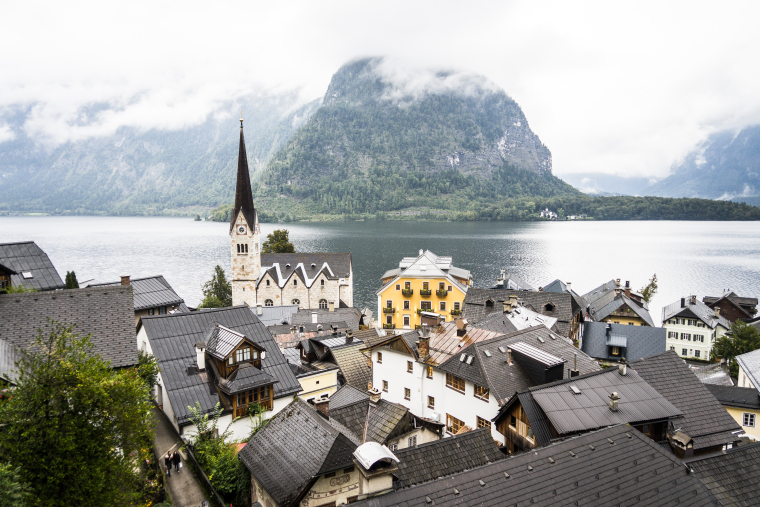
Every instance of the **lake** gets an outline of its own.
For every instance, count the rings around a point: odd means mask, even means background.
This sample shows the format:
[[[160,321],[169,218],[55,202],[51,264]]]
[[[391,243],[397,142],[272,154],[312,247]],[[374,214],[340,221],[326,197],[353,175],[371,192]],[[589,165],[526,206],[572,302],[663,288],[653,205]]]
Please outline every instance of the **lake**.
[[[387,222],[342,222],[282,224],[261,224],[264,235],[277,228],[287,228],[297,251],[351,251],[353,260],[355,305],[376,310],[380,277],[386,270],[396,267],[403,256],[415,256],[420,249],[429,249],[439,255],[451,255],[455,265],[472,271],[475,287],[491,287],[500,269],[517,274],[537,288],[557,278],[570,283],[580,295],[610,279],[630,280],[634,290],[641,289],[656,272],[660,287],[649,311],[659,325],[662,307],[688,294],[720,295],[725,288],[747,297],[760,297],[760,222],[560,222],[514,223],[480,222]],[[191,307],[202,300],[201,287],[218,263],[230,270],[229,227],[228,223],[196,222],[189,218],[149,217],[0,217],[0,242],[35,240],[48,254],[62,277],[72,269],[80,280],[115,281],[122,275],[137,277],[162,274]]]

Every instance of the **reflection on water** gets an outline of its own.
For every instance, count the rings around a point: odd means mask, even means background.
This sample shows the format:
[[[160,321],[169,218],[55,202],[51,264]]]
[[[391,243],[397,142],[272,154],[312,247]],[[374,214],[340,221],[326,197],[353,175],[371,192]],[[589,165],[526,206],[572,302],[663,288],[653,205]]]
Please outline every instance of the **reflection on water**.
[[[661,307],[689,293],[719,295],[725,288],[750,297],[760,296],[760,223],[756,222],[659,222],[468,223],[418,222],[349,222],[282,224],[261,224],[264,235],[276,228],[287,228],[298,251],[351,251],[353,260],[355,306],[376,309],[380,275],[397,265],[401,257],[416,255],[420,248],[453,257],[455,265],[472,271],[475,286],[487,287],[493,284],[500,268],[516,274],[535,286],[545,285],[556,278],[571,282],[576,292],[583,293],[612,278],[629,279],[636,291],[656,272],[661,287],[650,308],[655,322],[659,323]],[[209,278],[216,263],[230,269],[229,224],[193,221],[187,218],[107,217],[0,217],[0,242],[35,240],[49,255],[63,277],[68,270],[75,270],[80,281],[94,278],[100,281],[117,280],[120,275],[142,276],[162,274],[191,307],[201,300],[201,284]]]

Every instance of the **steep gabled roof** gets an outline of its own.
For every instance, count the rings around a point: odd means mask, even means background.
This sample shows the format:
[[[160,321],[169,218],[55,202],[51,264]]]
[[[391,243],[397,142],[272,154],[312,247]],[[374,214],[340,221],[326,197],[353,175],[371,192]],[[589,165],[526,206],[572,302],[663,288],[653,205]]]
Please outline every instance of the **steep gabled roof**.
[[[634,503],[651,507],[686,505],[695,507],[712,506],[714,499],[710,492],[682,465],[681,461],[647,437],[624,424],[583,435],[467,471],[356,503],[357,507],[425,506],[432,505],[439,507],[473,505],[484,507],[536,505],[566,506],[585,505],[629,505]]]
[[[681,316],[687,318],[694,318],[698,319],[711,329],[715,329],[719,324],[727,329],[731,329],[731,323],[722,316],[716,318],[714,310],[701,301],[695,298],[687,297],[683,299],[683,306],[680,300],[670,304],[663,308],[662,313],[662,323],[674,317]]]
[[[200,403],[202,412],[210,412],[220,399],[207,375],[188,375],[187,366],[197,361],[195,344],[204,343],[211,330],[218,324],[243,335],[266,351],[266,357],[261,362],[261,370],[278,381],[274,387],[274,399],[292,395],[300,391],[301,387],[276,343],[267,329],[246,306],[239,306],[195,312],[143,317],[139,326],[146,330],[154,355],[158,358],[165,390],[180,425],[187,423],[191,414],[187,407]]]
[[[399,460],[398,465],[398,471],[394,473],[393,488],[397,490],[420,484],[492,463],[502,460],[506,457],[499,449],[493,439],[489,430],[485,428],[454,436],[395,451],[395,455]]]
[[[496,396],[497,402],[501,405],[511,398],[514,393],[523,391],[535,385],[527,371],[514,358],[511,366],[507,362],[507,350],[513,344],[521,342],[565,360],[570,364],[577,358],[577,367],[582,374],[599,370],[598,364],[584,353],[573,346],[571,341],[541,326],[536,327],[470,345],[438,367],[443,371],[490,389],[492,395]],[[567,368],[563,368],[563,377],[567,377]]]
[[[239,458],[275,502],[282,507],[293,505],[318,476],[353,465],[353,453],[358,445],[354,438],[341,426],[323,417],[312,407],[297,397],[285,408],[271,419],[256,433],[239,453]]]
[[[368,384],[372,379],[372,370],[365,355],[361,351],[364,347],[363,343],[358,341],[348,345],[343,345],[336,347],[331,347],[330,351],[335,362],[339,368],[347,384],[359,389],[367,389]]]
[[[710,392],[689,369],[685,362],[672,350],[629,363],[631,367],[649,384],[684,414],[684,419],[677,423],[681,431],[693,439],[695,450],[738,441],[733,433],[742,429]]]
[[[40,291],[59,289],[64,288],[64,283],[46,253],[33,241],[26,242],[4,243],[0,244],[0,263],[16,273],[11,275],[11,285],[15,287],[25,285]]]
[[[751,381],[753,386],[760,392],[760,349],[736,356],[736,361]]]
[[[164,306],[180,305],[185,302],[172,288],[162,275],[155,276],[130,279],[130,285],[132,286],[134,301],[134,307],[135,311]],[[121,281],[90,284],[87,287],[108,286],[121,286]]]
[[[65,325],[74,325],[72,332],[83,337],[91,334],[90,340],[93,346],[93,352],[111,363],[111,367],[125,367],[137,364],[138,356],[134,322],[133,296],[131,286],[122,287],[103,287],[0,295],[0,339],[5,339],[20,348],[33,347],[40,329],[45,336],[52,330],[51,321],[57,321]]]
[[[723,451],[719,454],[706,457],[700,457],[689,461],[688,465],[693,468],[699,481],[716,497],[720,506],[744,506],[749,507],[757,505],[760,491],[760,442],[748,445],[744,445]]]
[[[240,212],[242,214],[250,228],[255,227],[257,222],[256,211],[254,206],[245,145],[243,130],[243,121],[241,117],[238,165],[234,207],[231,214],[230,233],[232,233],[234,225]]]

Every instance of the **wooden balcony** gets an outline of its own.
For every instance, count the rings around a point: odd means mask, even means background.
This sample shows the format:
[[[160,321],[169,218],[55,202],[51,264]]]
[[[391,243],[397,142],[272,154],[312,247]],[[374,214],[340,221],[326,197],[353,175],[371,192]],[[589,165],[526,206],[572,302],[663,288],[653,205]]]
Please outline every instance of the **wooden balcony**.
[[[430,296],[432,293],[433,292],[429,289],[421,289],[420,292],[420,296]]]
[[[383,309],[383,313],[386,314],[394,314],[395,312],[395,308],[391,307],[384,307]]]
[[[436,290],[436,295],[439,297],[443,298],[447,296],[448,292],[447,290],[442,290],[438,289],[440,290]]]

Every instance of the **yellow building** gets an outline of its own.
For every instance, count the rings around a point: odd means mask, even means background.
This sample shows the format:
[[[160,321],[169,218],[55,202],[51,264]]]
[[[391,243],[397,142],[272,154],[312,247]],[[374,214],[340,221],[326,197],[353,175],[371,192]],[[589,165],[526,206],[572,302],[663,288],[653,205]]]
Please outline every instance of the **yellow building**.
[[[704,384],[708,389],[742,428],[745,434],[756,441],[760,439],[760,395],[755,388]]]
[[[338,390],[338,373],[339,369],[336,367],[329,367],[325,369],[307,372],[296,375],[302,389],[297,395],[305,401],[317,401],[327,399]]]
[[[386,329],[404,328],[411,329],[422,324],[434,325],[441,321],[454,320],[460,314],[467,291],[472,284],[472,277],[469,271],[453,266],[451,257],[440,257],[429,251],[420,251],[418,257],[406,257],[401,260],[399,267],[388,271],[382,276],[382,288],[377,292],[378,300],[378,319]]]

